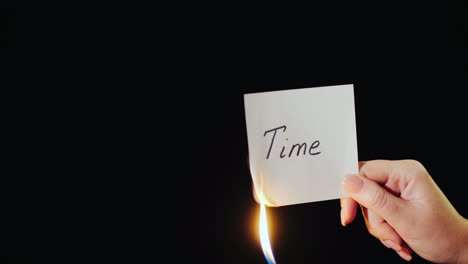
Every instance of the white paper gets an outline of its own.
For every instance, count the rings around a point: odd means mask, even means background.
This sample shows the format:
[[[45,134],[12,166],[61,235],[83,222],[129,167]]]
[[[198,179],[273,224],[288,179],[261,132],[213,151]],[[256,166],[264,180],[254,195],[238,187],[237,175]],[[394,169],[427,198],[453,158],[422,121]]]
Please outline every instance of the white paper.
[[[355,118],[353,85],[343,85],[300,89],[248,94],[244,95],[250,167],[257,202],[261,202],[271,206],[280,206],[341,198],[346,196],[341,184],[343,177],[349,173],[358,173],[358,165]]]

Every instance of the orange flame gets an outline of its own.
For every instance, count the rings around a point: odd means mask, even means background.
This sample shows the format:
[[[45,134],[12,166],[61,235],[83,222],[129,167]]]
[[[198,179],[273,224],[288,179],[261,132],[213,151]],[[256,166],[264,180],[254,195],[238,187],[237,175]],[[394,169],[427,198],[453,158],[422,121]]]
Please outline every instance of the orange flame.
[[[270,200],[263,192],[263,176],[260,171],[258,179],[253,176],[253,192],[255,199],[260,205],[259,228],[260,241],[264,255],[269,264],[276,264],[271,247],[269,236],[268,227],[268,221],[267,216],[266,209],[265,205],[270,206],[275,206],[275,203]]]
[[[259,230],[260,238],[262,248],[264,255],[267,260],[269,264],[276,264],[272,251],[268,232],[268,223],[265,205],[262,202],[260,205]]]

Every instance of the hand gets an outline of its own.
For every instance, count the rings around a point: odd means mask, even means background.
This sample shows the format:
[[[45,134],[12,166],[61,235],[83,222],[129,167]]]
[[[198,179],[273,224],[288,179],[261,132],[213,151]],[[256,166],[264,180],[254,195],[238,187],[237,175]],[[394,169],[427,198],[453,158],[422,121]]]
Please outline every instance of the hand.
[[[360,175],[347,175],[343,181],[344,189],[352,198],[342,198],[341,203],[341,221],[344,226],[352,222],[356,215],[358,202],[361,207],[368,231],[386,246],[393,249],[404,259],[409,261],[413,250],[424,259],[438,263],[468,263],[468,220],[462,217],[458,213],[432,179],[423,166],[419,162],[410,160],[394,161],[374,160],[376,161],[360,162]]]

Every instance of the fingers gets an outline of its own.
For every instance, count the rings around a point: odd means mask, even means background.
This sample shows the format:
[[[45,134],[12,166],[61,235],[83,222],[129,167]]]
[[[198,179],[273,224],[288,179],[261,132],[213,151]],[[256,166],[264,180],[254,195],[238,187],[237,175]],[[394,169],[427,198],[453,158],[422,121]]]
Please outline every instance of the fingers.
[[[389,248],[395,250],[396,253],[401,257],[407,261],[410,261],[412,258],[412,251],[403,241],[403,244],[402,245],[398,245],[393,242],[394,241],[388,240],[381,240],[381,242]]]
[[[399,235],[386,221],[376,214],[368,209],[363,207],[362,212],[365,219],[366,225],[369,233],[381,241],[382,244],[388,248],[392,249],[404,259],[408,261],[411,260],[412,251]]]
[[[359,172],[363,166],[368,162],[366,161],[362,161],[358,162],[358,166]]]
[[[391,194],[386,190],[375,182],[363,176],[350,174],[345,176],[343,183],[344,188],[356,202],[367,208],[368,208],[387,221],[395,227],[394,223],[401,221],[399,213],[404,209],[404,203],[405,201]]]
[[[397,196],[400,196],[403,186],[406,186],[407,178],[402,175],[401,171],[402,163],[406,166],[412,162],[408,161],[400,161],[378,160],[373,160],[360,165],[360,172],[359,174],[376,182],[384,186],[388,191]]]
[[[407,246],[404,247],[403,246],[401,251],[397,251],[398,255],[407,261],[410,261],[412,258],[412,253],[411,249]]]
[[[371,161],[359,163],[359,174],[360,174],[379,183],[386,183],[391,175],[393,175],[398,168],[402,167],[400,163],[394,161],[384,160],[374,160]]]
[[[417,161],[413,160],[402,160],[398,161],[382,160],[374,160],[359,164],[359,174],[380,184],[385,186],[386,189],[397,196],[399,196],[403,193],[405,189],[414,179],[416,177],[423,175],[428,176],[427,172],[423,165]],[[403,195],[402,198],[407,199]]]
[[[391,243],[383,243],[392,248],[398,251],[400,246],[403,242],[402,238],[399,235],[385,220],[373,212],[368,210],[367,208],[363,208],[362,212],[366,222],[366,226],[370,234],[382,241],[392,241],[393,245],[398,245],[398,247],[393,247]]]
[[[355,218],[357,210],[357,202],[353,200],[354,199],[347,197],[349,198],[342,198],[340,199],[341,209],[340,215],[341,219],[341,223],[344,227],[345,226],[353,221]]]
[[[340,213],[341,223],[344,226],[354,221],[356,215],[358,203],[349,197],[345,198],[341,198],[340,201],[341,209]],[[358,163],[359,169],[360,170],[362,166],[366,163],[366,161],[362,161]]]
[[[343,186],[346,192],[352,197],[341,199],[342,208],[341,213],[342,224],[345,225],[353,220],[355,216],[357,208],[356,202],[360,204],[366,223],[369,233],[381,241],[383,245],[394,250],[399,256],[408,261],[411,260],[412,251],[409,247],[393,227],[402,227],[404,219],[400,217],[410,210],[407,197],[403,195],[409,183],[413,181],[415,176],[425,169],[416,161],[409,160],[394,162],[396,161],[375,160],[377,161],[359,162],[359,171],[360,175],[346,175],[343,181]]]

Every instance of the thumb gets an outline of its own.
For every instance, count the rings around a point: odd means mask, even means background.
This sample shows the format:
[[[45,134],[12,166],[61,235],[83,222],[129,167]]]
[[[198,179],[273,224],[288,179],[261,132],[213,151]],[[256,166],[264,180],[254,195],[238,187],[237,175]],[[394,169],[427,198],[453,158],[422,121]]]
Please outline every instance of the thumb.
[[[404,205],[404,201],[401,199],[393,195],[373,181],[363,176],[352,174],[350,174],[345,176],[343,183],[344,188],[347,193],[351,195],[352,198],[365,207],[371,210],[391,224],[398,222],[399,213]]]

